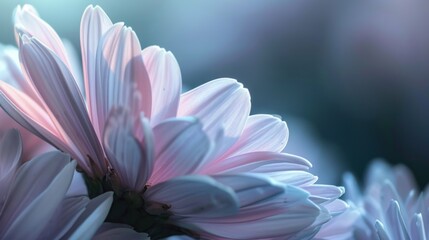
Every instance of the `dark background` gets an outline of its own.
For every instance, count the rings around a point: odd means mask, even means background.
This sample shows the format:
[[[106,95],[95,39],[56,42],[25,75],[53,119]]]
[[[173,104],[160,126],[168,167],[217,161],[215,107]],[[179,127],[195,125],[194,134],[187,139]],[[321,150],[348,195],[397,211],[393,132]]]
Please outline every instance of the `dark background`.
[[[79,26],[81,14],[88,4],[99,4],[114,22],[122,21],[135,30],[140,39],[142,47],[150,45],[159,45],[174,53],[181,67],[184,84],[191,88],[218,77],[233,77],[242,82],[250,91],[252,98],[253,113],[270,113],[282,116],[290,127],[290,141],[285,150],[305,157],[314,164],[314,172],[320,176],[322,182],[339,183],[343,171],[352,171],[360,178],[371,159],[380,157],[392,163],[403,163],[413,171],[422,187],[428,182],[429,148],[429,4],[419,0],[393,0],[319,1],[315,0],[263,1],[250,0],[232,1],[225,0],[207,1],[194,0],[182,1],[49,1],[35,0],[31,1],[1,1],[0,6],[0,43],[14,44],[11,16],[16,4],[29,3],[34,5],[43,19],[52,25],[61,37],[69,40],[79,49]]]

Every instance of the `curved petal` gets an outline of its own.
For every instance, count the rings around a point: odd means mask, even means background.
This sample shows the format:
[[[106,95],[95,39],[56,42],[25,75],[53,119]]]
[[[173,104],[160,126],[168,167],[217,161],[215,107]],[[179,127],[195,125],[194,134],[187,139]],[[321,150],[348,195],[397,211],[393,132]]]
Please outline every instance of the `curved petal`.
[[[189,217],[195,216],[208,217],[224,216],[233,214],[237,212],[239,207],[239,203],[237,197],[232,189],[218,182],[207,176],[201,176],[190,175],[172,179],[158,184],[148,188],[143,197],[147,200],[147,212],[155,214],[161,214],[170,212],[176,216]]]
[[[86,8],[81,20],[80,31],[80,37],[82,56],[82,61],[86,101],[91,114],[90,115],[94,125],[98,126],[98,121],[95,121],[95,110],[97,106],[93,98],[96,86],[98,70],[96,67],[96,57],[101,38],[113,25],[111,21],[104,11],[98,6],[94,7],[91,5]],[[95,126],[95,128],[100,137],[102,132],[101,132],[99,128]]]
[[[287,144],[289,133],[286,123],[277,117],[266,115],[259,114],[257,115],[253,115],[248,118],[242,134],[235,144],[228,151],[225,155],[229,157],[234,156],[240,155],[246,153],[258,151],[262,151],[281,152]]]
[[[152,111],[151,122],[152,126],[155,126],[166,118],[176,117],[178,108],[182,85],[181,72],[178,64],[173,54],[170,52],[156,46],[151,46],[144,49],[142,52],[143,59],[148,72],[152,90]]]
[[[232,79],[223,78],[211,81],[181,95],[178,112],[178,116],[195,116],[202,122],[204,129],[212,140],[216,140],[216,151],[213,152],[213,156],[221,154],[232,145],[236,142],[242,132],[250,111],[250,96],[248,90],[243,88],[242,84]],[[221,136],[219,137],[220,132]]]
[[[64,239],[91,239],[101,225],[104,221],[110,209],[113,199],[112,197],[113,193],[111,192],[107,192],[94,198],[89,202],[84,212],[78,218],[73,226],[69,231],[64,237]]]
[[[113,110],[110,115],[106,124],[104,135],[104,147],[110,163],[120,179],[124,187],[139,192],[143,190],[150,173],[152,162],[151,156],[146,154],[143,148],[144,147],[134,136],[132,130],[132,122],[127,112],[120,110]],[[151,131],[150,127],[143,127],[144,130]],[[151,132],[145,134],[147,139],[151,135]],[[143,121],[143,124],[147,123],[147,121]]]
[[[210,141],[203,130],[200,122],[194,118],[177,118],[175,119],[167,120],[154,128],[155,152],[155,158],[154,169],[149,181],[149,184],[154,184],[179,176],[194,173],[197,168],[203,164],[206,156],[210,149]]]
[[[81,154],[80,156],[72,156],[84,161],[87,156],[93,161],[94,170],[98,176],[103,176],[107,168],[100,143],[95,133],[85,107],[83,98],[75,81],[72,75],[66,66],[48,49],[36,39],[33,38],[29,39],[24,36],[23,44],[20,49],[20,57],[23,65],[29,77],[52,114],[51,119],[57,119],[54,122],[58,129],[62,129],[64,133],[69,139],[68,144],[73,145],[78,149]],[[90,168],[87,172],[91,172]]]
[[[47,47],[57,55],[66,66],[70,68],[71,66],[69,62],[65,48],[61,40],[58,35],[53,28],[39,17],[36,10],[30,5],[25,4],[23,7],[19,6],[16,8],[14,16],[15,30],[17,35],[25,34],[36,38]],[[21,42],[17,36],[17,41],[18,45],[21,45]]]
[[[90,108],[91,118],[99,134],[103,132],[105,122],[111,109],[115,107],[125,107],[133,111],[135,117],[139,116],[140,112],[144,112],[145,116],[149,118],[151,113],[151,90],[149,78],[146,71],[141,54],[141,49],[139,41],[134,31],[122,24],[116,24],[107,31],[101,39],[96,54],[96,79],[90,82],[89,93]]]
[[[301,189],[290,186],[285,186],[284,194],[281,194],[266,201],[262,204],[258,204],[254,207],[246,207],[237,214],[231,216],[215,218],[187,218],[177,221],[179,225],[187,226],[192,229],[193,227],[200,232],[207,232],[203,235],[208,239],[273,239],[287,239],[292,236],[311,226],[319,216],[321,211],[315,204],[308,200],[308,194]]]
[[[201,172],[206,174],[223,173],[257,172],[261,173],[272,172],[284,171],[289,170],[307,170],[311,167],[311,163],[307,160],[303,158],[293,155],[283,153],[269,152],[252,152],[228,158],[209,164],[202,169]]]
[[[0,223],[7,230],[2,234],[5,239],[25,239],[32,238],[39,235],[44,228],[49,222],[55,211],[63,199],[68,187],[71,182],[76,164],[74,161],[67,163],[70,159],[67,155],[55,152],[46,154],[37,159],[28,162],[19,169],[16,179],[12,187],[13,189],[7,199],[1,216]]]

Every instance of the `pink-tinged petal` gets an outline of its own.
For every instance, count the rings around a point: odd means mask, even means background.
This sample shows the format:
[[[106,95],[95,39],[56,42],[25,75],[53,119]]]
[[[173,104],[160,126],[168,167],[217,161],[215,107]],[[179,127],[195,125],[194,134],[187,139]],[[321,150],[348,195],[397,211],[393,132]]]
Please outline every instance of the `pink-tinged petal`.
[[[148,188],[144,195],[147,202],[147,211],[154,214],[171,213],[176,216],[180,217],[204,217],[206,218],[230,215],[238,212],[239,204],[237,197],[232,189],[222,184],[207,176],[188,175],[176,178],[160,183]]]
[[[181,72],[178,64],[173,54],[170,52],[156,46],[151,46],[144,49],[142,52],[143,59],[150,79],[152,90],[152,106],[151,123],[153,127],[167,118],[176,117],[178,108],[182,85]]]
[[[21,9],[21,6],[18,6],[15,11],[14,18],[15,29],[17,37],[17,42],[19,46],[21,44],[18,34],[19,35],[25,34],[36,38],[43,44],[57,55],[60,60],[68,67],[70,67],[66,51],[62,42],[58,35],[53,28],[39,17],[35,9],[30,5],[25,4]]]
[[[9,195],[4,206],[0,222],[1,226],[6,229],[2,235],[5,239],[30,239],[38,236],[50,220],[58,206],[60,205],[71,182],[76,164],[76,162],[67,163],[70,159],[62,153],[52,153],[51,156],[45,155],[38,159],[35,159],[23,165],[19,170],[13,186],[14,191]]]
[[[204,131],[203,131],[201,123],[195,118],[187,117],[189,118],[177,118],[168,120],[163,122],[154,128],[155,156],[154,170],[150,178],[149,183],[151,185],[179,176],[194,173],[198,167],[204,164],[205,157],[210,150],[210,142]]]
[[[307,170],[311,167],[311,163],[307,160],[303,158],[293,155],[283,153],[269,152],[253,152],[228,158],[218,161],[209,164],[199,171],[205,174],[226,173],[255,172],[259,173],[274,172],[292,170]]]
[[[12,118],[22,126],[35,135],[56,146],[61,149],[67,150],[67,152],[73,152],[73,150],[64,144],[65,141],[60,132],[59,132],[47,113],[44,109],[25,94],[4,82],[0,81],[0,105]],[[85,162],[79,162],[80,166]]]
[[[86,207],[84,212],[78,218],[73,226],[63,238],[66,239],[91,239],[93,235],[97,232],[98,228],[102,225],[110,209],[113,199],[113,192],[107,192],[101,195],[100,195],[95,198],[91,199]]]
[[[94,97],[96,89],[96,85],[98,70],[96,67],[96,57],[99,44],[102,37],[113,25],[111,21],[104,11],[98,6],[94,7],[91,5],[86,8],[81,20],[80,31],[80,39],[82,55],[82,61],[84,81],[86,100],[88,105],[88,109],[90,109],[92,114],[90,115],[91,119],[96,126],[98,125],[98,121],[95,120],[96,116],[96,111],[97,104]],[[101,137],[98,127],[96,127],[97,133]]]
[[[140,142],[134,137],[132,130],[133,123],[128,113],[122,109],[112,110],[105,127],[104,138],[104,147],[108,158],[115,172],[119,178],[123,187],[127,189],[139,192],[143,190],[150,173],[152,162],[151,156],[148,156],[144,151],[144,142],[140,146]],[[148,138],[152,135],[150,127],[144,125],[143,129],[150,132],[146,133],[145,132],[146,138],[142,141],[152,141]],[[142,124],[149,125],[148,121],[143,119]]]
[[[178,113],[178,116],[196,116],[202,122],[204,129],[212,140],[216,141],[216,150],[212,156],[220,155],[236,142],[242,132],[250,111],[250,96],[248,90],[243,88],[242,84],[232,79],[223,78],[211,81],[181,95]],[[220,132],[221,136],[219,137]]]
[[[286,123],[277,117],[269,115],[253,115],[248,118],[245,126],[243,132],[238,140],[230,149],[225,155],[228,156],[235,156],[247,153],[258,151],[262,151],[281,152],[287,144],[289,133]]]
[[[92,162],[94,172],[99,176],[103,176],[107,168],[104,158],[101,146],[93,128],[85,107],[83,98],[70,71],[58,57],[37,40],[33,38],[29,39],[24,36],[22,45],[20,49],[20,58],[25,69],[32,82],[40,95],[45,101],[46,107],[50,109],[51,119],[56,119],[54,123],[58,129],[63,129],[62,134],[68,137],[67,141],[68,145],[74,145],[82,155],[72,156],[84,162],[87,156]]]
[[[8,130],[2,137],[0,141],[0,195],[1,193],[0,200],[0,206],[1,206],[6,196],[8,190],[10,186],[10,183],[13,178],[17,168],[19,167],[22,151],[22,141],[18,131],[16,130]]]
[[[126,107],[133,111],[135,117],[139,116],[140,112],[144,112],[145,116],[149,118],[151,111],[151,90],[149,78],[146,71],[141,54],[141,50],[139,41],[136,35],[131,29],[120,24],[115,24],[111,29],[106,32],[100,41],[96,57],[96,78],[90,84],[88,90],[90,91],[89,96],[91,102],[90,111],[92,120],[99,134],[103,132],[105,122],[111,109],[117,107]]]

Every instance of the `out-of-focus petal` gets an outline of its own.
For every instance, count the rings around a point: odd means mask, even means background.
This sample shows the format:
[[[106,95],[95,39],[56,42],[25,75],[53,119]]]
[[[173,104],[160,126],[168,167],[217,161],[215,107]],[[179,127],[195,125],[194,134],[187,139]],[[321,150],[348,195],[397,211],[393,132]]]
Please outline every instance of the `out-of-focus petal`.
[[[426,239],[426,235],[425,230],[426,226],[425,226],[422,218],[422,214],[421,213],[419,214],[414,214],[414,215],[411,221],[410,231],[411,235],[411,239],[416,240],[424,240]]]
[[[22,151],[22,142],[20,134],[17,130],[8,130],[2,137],[0,141],[0,193],[5,194],[9,182],[13,176],[19,165],[21,157]],[[0,199],[4,197],[3,195]]]
[[[210,142],[202,127],[201,123],[195,118],[187,117],[189,118],[180,118],[168,120],[160,124],[154,128],[155,152],[156,160],[154,164],[154,169],[149,181],[149,184],[155,184],[174,177],[194,173],[198,167],[202,165],[205,158],[210,149]]]
[[[150,79],[152,91],[152,107],[151,122],[153,127],[165,119],[176,116],[181,92],[182,84],[181,74],[179,66],[173,54],[170,52],[157,46],[151,46],[144,49],[142,52],[143,59]]]
[[[193,217],[199,216],[204,217],[211,217],[232,215],[238,211],[239,203],[237,197],[232,189],[218,182],[207,176],[188,175],[176,178],[160,183],[148,188],[144,195],[148,205],[147,211],[150,213],[161,213],[164,211],[171,212],[174,216]]]

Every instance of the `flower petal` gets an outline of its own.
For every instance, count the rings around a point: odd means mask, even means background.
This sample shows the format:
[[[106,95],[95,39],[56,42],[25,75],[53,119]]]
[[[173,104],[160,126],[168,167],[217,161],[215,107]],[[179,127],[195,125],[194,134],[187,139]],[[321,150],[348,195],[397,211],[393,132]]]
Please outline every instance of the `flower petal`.
[[[216,141],[216,151],[213,152],[213,156],[221,154],[236,142],[242,132],[250,111],[250,96],[248,90],[243,88],[242,84],[232,79],[223,78],[211,81],[185,93],[181,96],[178,113],[178,116],[195,116],[202,122],[204,129],[207,133],[209,138]],[[220,138],[219,133],[223,133]]]
[[[5,199],[8,191],[10,187],[10,184],[20,163],[22,151],[22,142],[20,134],[17,130],[13,129],[6,132],[2,137],[0,144],[0,192],[3,196],[0,196],[0,206],[2,206]]]
[[[81,20],[80,31],[80,37],[82,56],[82,61],[84,81],[87,104],[92,113],[90,116],[93,123],[97,126],[98,122],[94,118],[95,111],[97,104],[94,100],[94,93],[96,85],[98,70],[96,67],[96,57],[101,38],[113,25],[111,21],[104,11],[98,6],[94,7],[91,5],[86,8]],[[96,127],[97,133],[100,137],[102,132]]]
[[[113,193],[111,192],[107,192],[94,198],[89,202],[84,212],[78,218],[73,226],[66,236],[64,236],[64,239],[91,239],[101,225],[104,221],[110,209],[113,199],[112,197]]]
[[[0,221],[0,225],[6,229],[5,233],[1,235],[6,239],[29,239],[39,235],[46,225],[63,199],[68,187],[71,182],[76,164],[74,161],[69,163],[69,156],[58,152],[51,152],[26,163],[18,170],[16,179],[12,187],[15,190],[10,192],[5,204]]]
[[[112,28],[105,33],[101,39],[96,54],[96,75],[94,80],[90,82],[88,97],[91,102],[90,108],[91,118],[99,135],[103,132],[105,122],[111,109],[115,107],[127,107],[138,117],[140,112],[144,112],[145,116],[149,118],[151,114],[151,90],[149,78],[146,71],[141,54],[141,49],[139,41],[134,31],[122,24],[115,24]]]
[[[163,122],[154,128],[155,152],[155,158],[154,169],[149,181],[149,184],[154,184],[179,176],[194,173],[198,167],[202,165],[206,156],[210,149],[210,142],[202,128],[201,124],[197,119],[188,117],[189,118],[177,118],[168,120]]]
[[[142,52],[143,59],[150,78],[152,90],[152,111],[151,122],[152,126],[155,126],[166,118],[176,117],[178,108],[182,85],[181,72],[178,64],[173,54],[162,49],[157,46],[151,46],[144,49]]]
[[[225,155],[230,156],[235,156],[240,155],[246,153],[257,151],[262,151],[281,152],[284,148],[288,140],[289,132],[286,123],[280,119],[276,117],[269,115],[265,115],[259,114],[257,115],[253,115],[248,118],[245,126],[243,132],[238,140],[230,149]]]
[[[311,167],[311,163],[307,160],[303,158],[293,155],[283,153],[267,152],[252,152],[224,159],[223,160],[210,163],[201,170],[201,172],[206,174],[221,173],[230,173],[253,172],[261,173],[272,172],[284,171],[289,170],[307,170]]]
[[[43,44],[57,55],[60,60],[69,68],[71,66],[68,60],[66,51],[64,46],[61,40],[58,35],[53,28],[39,17],[36,10],[30,5],[25,4],[21,9],[21,6],[18,6],[15,11],[14,17],[15,29],[17,35],[25,34],[36,38]],[[21,43],[18,37],[17,41],[19,46]]]
[[[140,145],[140,143],[134,136],[132,130],[132,122],[126,111],[119,109],[111,111],[111,113],[106,124],[104,135],[104,146],[108,159],[121,181],[124,187],[138,192],[142,191],[151,172],[152,161],[151,156],[145,153],[144,145]],[[147,138],[152,135],[150,127],[141,127],[147,132],[145,141],[151,141]],[[142,124],[149,124],[146,120]]]
[[[85,169],[89,173],[94,170],[97,175],[103,176],[107,167],[105,163],[101,146],[95,133],[85,107],[83,98],[75,81],[68,68],[48,49],[36,39],[29,39],[24,36],[23,44],[20,49],[20,57],[23,65],[27,73],[40,95],[45,101],[45,103],[52,113],[51,119],[57,119],[54,122],[58,129],[63,129],[64,134],[69,138],[68,145],[75,145],[81,154],[74,157],[84,162],[88,155],[93,161],[93,169]]]
[[[188,217],[197,216],[212,217],[230,215],[237,212],[239,205],[237,197],[232,189],[218,182],[207,176],[201,176],[189,175],[176,178],[160,183],[148,188],[144,195],[148,205],[147,211],[150,213],[162,213],[167,210],[176,216]]]

